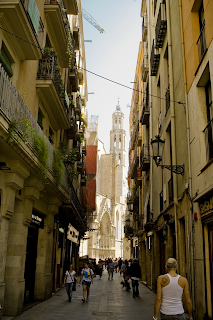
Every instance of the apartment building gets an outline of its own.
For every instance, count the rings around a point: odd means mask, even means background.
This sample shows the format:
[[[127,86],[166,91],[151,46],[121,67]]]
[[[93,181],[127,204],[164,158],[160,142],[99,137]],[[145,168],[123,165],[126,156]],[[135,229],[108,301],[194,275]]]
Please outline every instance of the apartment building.
[[[213,66],[213,30],[212,19],[213,5],[212,1],[207,1],[180,1],[181,7],[182,36],[184,65],[186,108],[188,116],[188,129],[190,157],[189,175],[190,179],[190,196],[192,201],[191,216],[194,234],[193,244],[194,258],[193,256],[194,278],[194,284],[193,288],[194,304],[195,309],[198,319],[203,319],[204,314],[208,320],[212,318],[213,310],[213,241],[212,243],[213,227],[212,194],[213,190],[212,179],[213,166],[212,165],[212,88],[213,78],[212,74]]]
[[[78,254],[79,240],[87,229],[83,204],[85,187],[82,179],[85,175],[84,169],[85,145],[84,137],[85,121],[84,117],[87,98],[87,88],[83,29],[80,0],[65,1],[43,0],[5,0],[0,3],[0,137],[0,285],[0,302],[3,306],[3,315],[16,316],[22,312],[24,304],[30,301],[48,299],[62,283],[65,268],[71,263],[78,269]]]
[[[129,151],[130,159],[129,184],[131,192],[128,199],[129,215],[126,222],[126,237],[131,240],[132,257],[138,257],[142,268],[142,280],[155,291],[156,282],[159,275],[165,272],[164,266],[167,259],[174,256],[177,260],[179,268],[178,273],[188,278],[195,319],[212,319],[213,294],[212,289],[213,274],[212,227],[212,116],[212,22],[211,15],[213,11],[212,2],[207,0],[183,1],[143,0],[141,8],[142,24],[142,45],[143,49],[142,82],[138,100],[141,105],[140,125],[136,129],[133,125],[136,92],[133,92],[130,120],[130,132],[132,132]],[[136,170],[133,175],[134,162],[142,169],[142,185],[138,187],[139,183],[136,178]],[[137,146],[142,143],[141,153],[135,152],[133,146]],[[135,80],[134,89],[139,88],[139,81]],[[142,137],[137,140],[138,130],[141,130]],[[143,146],[148,145],[147,158]]]

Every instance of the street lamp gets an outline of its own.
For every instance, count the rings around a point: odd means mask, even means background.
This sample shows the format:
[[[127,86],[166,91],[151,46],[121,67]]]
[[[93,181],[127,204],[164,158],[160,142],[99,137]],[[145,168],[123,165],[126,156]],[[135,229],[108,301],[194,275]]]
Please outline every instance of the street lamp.
[[[129,212],[133,212],[133,201],[129,199],[127,203],[128,209]]]
[[[165,142],[165,140],[161,140],[160,135],[156,135],[154,140],[151,139],[151,143],[153,152],[153,158],[155,161],[156,165],[162,167],[163,170],[165,168],[177,174],[185,175],[184,174],[184,165],[160,165],[162,158]]]

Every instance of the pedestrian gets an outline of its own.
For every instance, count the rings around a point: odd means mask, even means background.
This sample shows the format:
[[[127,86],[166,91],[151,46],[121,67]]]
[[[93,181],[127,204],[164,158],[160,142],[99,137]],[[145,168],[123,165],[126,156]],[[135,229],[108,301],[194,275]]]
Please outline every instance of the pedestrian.
[[[100,277],[101,280],[103,268],[103,263],[101,259],[99,259],[97,267],[98,273]]]
[[[76,272],[74,271],[73,266],[74,265],[70,265],[69,271],[68,269],[65,273],[64,282],[65,286],[66,284],[66,289],[68,297],[68,301],[71,302],[72,296],[72,291],[75,280],[77,282]]]
[[[108,265],[108,280],[110,280],[110,277],[112,281],[113,279],[114,265],[114,261],[113,263],[112,259],[110,259]]]
[[[133,298],[138,297],[139,295],[139,280],[141,277],[141,269],[137,258],[134,258],[133,263],[130,267],[130,274],[132,282]]]
[[[89,299],[90,286],[92,281],[94,277],[94,273],[92,269],[90,268],[89,267],[87,263],[84,263],[84,267],[81,272],[81,277],[80,281],[82,281],[83,291],[83,297],[82,301],[85,302],[86,292],[87,294],[87,296],[86,301],[90,300]]]
[[[153,320],[157,320],[157,316],[160,308],[160,314],[162,320],[185,320],[184,310],[182,300],[182,296],[184,292],[184,294],[186,299],[186,303],[189,316],[189,319],[193,320],[192,315],[192,303],[189,291],[189,287],[187,279],[177,274],[176,271],[178,267],[177,262],[174,258],[169,258],[166,263],[166,269],[169,273],[159,276],[157,282],[157,291],[154,309],[154,313]]]
[[[130,267],[128,266],[128,262],[126,259],[125,262],[123,263],[125,263],[123,271],[124,285],[126,288],[128,292],[131,288],[129,284],[130,274]]]
[[[122,271],[121,268],[123,262],[121,258],[120,257],[118,261],[119,265],[119,268],[120,276]]]

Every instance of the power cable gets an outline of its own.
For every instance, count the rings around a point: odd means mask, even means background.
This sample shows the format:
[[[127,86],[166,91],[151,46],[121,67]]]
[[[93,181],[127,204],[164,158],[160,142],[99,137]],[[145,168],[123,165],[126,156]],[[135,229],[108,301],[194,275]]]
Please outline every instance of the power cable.
[[[145,94],[143,93],[145,92],[138,90],[140,89],[135,89],[128,86],[115,81],[107,78],[105,77],[88,70],[83,68],[84,67],[78,67],[83,70],[94,75],[95,76],[102,78],[104,80],[111,82],[115,84],[123,87],[137,92]],[[38,44],[38,46],[32,43],[27,40],[26,40],[11,32],[5,29],[0,26],[0,30],[1,29],[6,32],[29,44],[42,50],[40,46]],[[166,98],[161,97],[148,93],[146,94],[148,95],[155,98],[163,100],[167,101],[166,100]],[[169,100],[172,102],[179,104],[185,105],[186,104],[180,101]],[[69,63],[69,61],[60,57],[57,58],[65,62]]]

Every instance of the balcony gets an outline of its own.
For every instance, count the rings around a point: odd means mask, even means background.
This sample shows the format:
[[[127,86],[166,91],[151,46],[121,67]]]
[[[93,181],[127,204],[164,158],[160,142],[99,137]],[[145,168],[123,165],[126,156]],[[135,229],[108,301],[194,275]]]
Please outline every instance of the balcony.
[[[75,109],[76,115],[77,113],[80,118],[81,116],[81,111],[82,107],[81,102],[81,96],[77,96],[76,99],[76,105]]]
[[[205,26],[205,19],[201,28],[199,37],[197,41],[199,57],[199,63],[201,63],[207,49],[206,43]]]
[[[134,157],[130,165],[130,169],[129,171],[131,180],[132,178],[133,180],[136,176],[137,178],[137,168],[139,165],[139,155],[138,157],[137,152],[135,152],[134,155]]]
[[[157,75],[158,65],[159,67],[160,54],[158,52],[158,48],[157,50],[154,43],[154,39],[153,42],[151,54],[150,64],[151,66],[151,76],[155,76]]]
[[[45,4],[44,8],[47,25],[48,34],[50,38],[50,40],[54,47],[59,57],[63,58],[59,60],[60,65],[64,68],[68,68],[69,66],[69,56],[67,53],[67,49],[69,33],[69,23],[68,21],[66,12],[64,11],[63,4],[62,0],[55,1],[49,0],[45,0]]]
[[[41,51],[42,41],[43,43],[44,28],[35,0],[31,2],[33,5],[29,7],[29,0],[16,0],[12,1],[8,0],[0,1],[1,22],[1,26],[2,26],[14,33],[21,38],[12,37],[13,45],[18,56],[20,60],[36,60],[40,59],[42,54]],[[22,37],[26,41],[21,40]]]
[[[15,118],[18,122],[16,133],[22,139],[23,125],[22,121],[27,119],[29,125],[31,125],[35,130],[35,134],[43,137],[48,148],[48,168],[49,172],[53,173],[54,149],[53,145],[49,141],[48,137],[44,133],[19,94],[19,93],[13,85],[6,74],[3,68],[0,65],[0,115],[9,122],[13,121]],[[26,160],[30,164],[34,165],[35,163],[33,158],[31,154],[29,154],[29,149],[35,153],[35,156],[37,156],[33,148],[34,143],[34,133],[30,133],[26,138],[25,143],[29,148],[24,155],[23,152],[24,152],[23,143],[20,148],[22,155]],[[68,172],[63,165],[63,174],[61,183],[65,190],[69,190],[68,177]],[[16,141],[16,138],[13,139]]]
[[[146,82],[148,73],[149,73],[149,63],[147,55],[144,55],[143,59],[142,68],[142,81],[145,82]]]
[[[63,83],[61,78],[57,64],[57,57],[54,53],[48,52],[48,48],[47,51],[43,53],[43,58],[39,62],[36,84],[37,91],[38,95],[43,102],[48,113],[50,121],[52,124],[55,130],[62,129],[69,129],[70,125],[70,116],[68,107],[65,100],[65,91],[63,87]]]
[[[73,33],[73,38],[75,42],[75,50],[79,50],[79,27],[78,16],[75,16],[74,18]]]
[[[79,67],[77,72],[79,81],[79,85],[83,85],[83,69]]]
[[[149,95],[146,93],[144,93],[143,102],[142,101],[141,112],[141,117],[140,121],[142,125],[147,125],[149,120],[150,111],[149,104]]]
[[[159,9],[159,11],[156,26],[155,30],[156,48],[162,48],[167,28],[167,24],[166,13],[165,3],[161,3]]]
[[[143,17],[142,30],[142,41],[145,42],[146,42],[147,39],[148,29],[147,16],[145,16]]]
[[[150,165],[150,159],[149,146],[147,145],[143,145],[141,148],[140,160],[141,164],[141,170],[143,171],[147,171],[149,169]]]
[[[79,82],[78,78],[77,69],[75,65],[73,68],[69,69],[69,78],[70,84],[72,87],[72,92],[77,92],[79,89]]]
[[[67,14],[71,14],[76,15],[78,14],[78,7],[77,0],[64,0],[65,5],[67,12]]]
[[[72,182],[70,182],[70,199],[67,201],[63,202],[62,206],[60,208],[60,216],[63,221],[68,221],[72,222],[72,225],[82,234],[87,231],[87,226],[84,219],[85,219],[85,215],[84,210],[80,202],[73,186]]]

